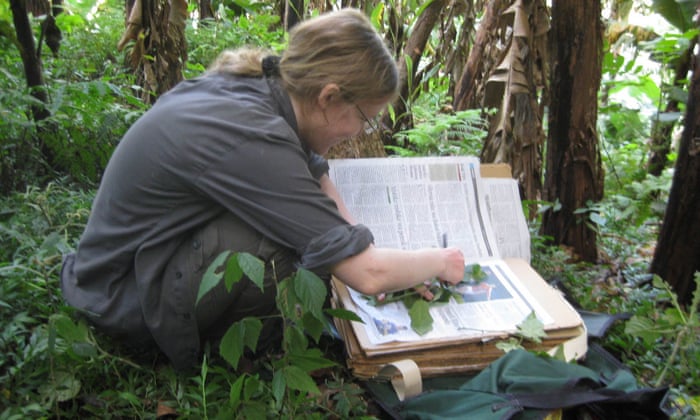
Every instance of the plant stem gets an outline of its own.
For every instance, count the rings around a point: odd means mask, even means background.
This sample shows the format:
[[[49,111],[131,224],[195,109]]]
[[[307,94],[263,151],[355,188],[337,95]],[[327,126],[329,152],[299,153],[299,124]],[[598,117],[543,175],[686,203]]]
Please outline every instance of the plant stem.
[[[658,387],[662,384],[669,369],[673,363],[680,349],[682,339],[685,334],[686,330],[684,327],[678,334],[674,343],[672,352],[670,356],[666,362],[662,371],[655,383],[654,386]]]

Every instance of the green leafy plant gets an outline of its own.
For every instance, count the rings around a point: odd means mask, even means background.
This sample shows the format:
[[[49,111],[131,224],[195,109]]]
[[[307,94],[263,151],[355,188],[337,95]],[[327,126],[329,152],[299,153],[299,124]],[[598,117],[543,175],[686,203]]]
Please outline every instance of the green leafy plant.
[[[260,46],[275,52],[279,52],[284,48],[286,35],[281,26],[278,16],[261,13],[251,17],[224,12],[220,13],[220,19],[202,21],[192,20],[186,28],[186,39],[191,48],[188,52],[188,59],[184,71],[185,78],[197,77],[202,74],[223,50],[246,46]]]
[[[148,383],[151,373],[109,348],[109,341],[98,338],[84,322],[75,320],[72,311],[64,306],[60,294],[58,279],[63,254],[69,251],[84,227],[92,195],[56,182],[42,189],[33,187],[0,200],[0,239],[5,246],[0,252],[0,321],[2,325],[0,339],[0,405],[0,418],[83,417],[89,414],[98,415],[112,414],[132,417],[146,406],[132,396],[140,394],[138,387]],[[128,393],[125,389],[127,379],[136,384]],[[109,396],[110,388],[124,390]],[[89,404],[84,402],[85,396],[92,396]],[[105,401],[110,401],[109,409],[104,406]],[[134,401],[140,402],[137,408]]]
[[[122,9],[106,6],[99,9],[100,24],[86,16],[89,12],[69,3],[64,5],[66,11],[58,15],[57,24],[63,35],[59,52],[54,56],[44,49],[41,56],[47,101],[42,103],[29,94],[24,78],[20,53],[13,44],[0,59],[4,69],[0,74],[2,121],[0,125],[3,135],[0,144],[0,167],[9,187],[35,184],[39,184],[60,174],[88,183],[97,181],[113,149],[130,124],[146,109],[143,103],[133,96],[134,75],[121,65],[119,54],[115,48],[123,23]],[[45,108],[49,117],[38,121],[32,119],[31,107]],[[33,28],[38,31],[40,20],[33,19]],[[102,36],[94,36],[97,30]]]
[[[653,279],[653,286],[662,292],[656,298],[669,303],[668,307],[661,312],[652,312],[635,314],[625,325],[625,333],[642,340],[646,346],[652,346],[663,338],[673,343],[671,351],[655,382],[656,387],[663,384],[672,367],[676,365],[680,367],[679,375],[692,372],[697,372],[700,367],[698,336],[700,336],[700,317],[697,312],[700,305],[700,273],[695,273],[695,280],[696,286],[692,301],[687,311],[682,308],[678,302],[677,297],[669,285],[656,275]]]
[[[231,385],[230,400],[226,409],[235,412],[241,410],[251,416],[259,417],[271,412],[286,416],[293,416],[299,413],[306,395],[320,396],[321,392],[311,375],[314,371],[335,366],[335,362],[325,357],[319,348],[311,345],[310,340],[317,344],[324,331],[330,331],[329,315],[349,320],[362,321],[353,313],[345,310],[324,308],[328,291],[324,282],[309,270],[299,269],[295,274],[278,282],[276,300],[283,327],[281,354],[269,360],[266,366],[272,376],[270,383],[260,381],[257,375],[243,374]],[[228,291],[245,276],[259,288],[263,289],[264,263],[250,254],[225,252],[219,255],[204,274],[197,296],[197,303],[210,290],[223,280]],[[221,340],[218,352],[233,368],[237,368],[246,351],[255,352],[263,324],[259,317],[246,317],[231,325]],[[266,400],[272,401],[267,405],[260,402]],[[266,393],[270,398],[260,397]]]
[[[403,144],[406,146],[386,146],[389,150],[401,156],[452,155],[477,155],[481,147],[481,143],[486,134],[483,120],[478,110],[466,110],[452,113],[435,113],[426,117],[426,120],[416,125],[410,129],[398,132],[395,136],[398,144]]]

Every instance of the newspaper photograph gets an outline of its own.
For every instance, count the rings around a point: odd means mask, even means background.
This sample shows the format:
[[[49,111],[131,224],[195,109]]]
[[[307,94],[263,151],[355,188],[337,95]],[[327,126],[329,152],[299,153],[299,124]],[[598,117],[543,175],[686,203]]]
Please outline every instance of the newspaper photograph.
[[[432,330],[421,336],[411,328],[411,321],[408,310],[402,301],[374,305],[374,300],[352,289],[348,288],[352,300],[356,307],[352,308],[363,321],[365,330],[372,345],[394,342],[414,342],[432,339],[484,337],[500,335],[515,332],[518,324],[522,323],[533,311],[536,316],[545,326],[552,323],[553,319],[528,291],[517,281],[517,277],[502,260],[488,260],[479,264],[486,277],[478,282],[464,282],[452,287],[462,297],[461,302],[453,298],[448,302],[431,304],[429,312],[433,320]]]

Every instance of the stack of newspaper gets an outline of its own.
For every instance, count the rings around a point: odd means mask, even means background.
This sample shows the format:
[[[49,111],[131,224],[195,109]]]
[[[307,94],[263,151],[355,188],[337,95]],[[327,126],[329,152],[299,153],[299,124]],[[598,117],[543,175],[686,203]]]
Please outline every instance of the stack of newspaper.
[[[530,266],[530,240],[516,182],[510,177],[510,169],[505,165],[481,165],[475,157],[432,157],[428,158],[380,158],[331,160],[329,173],[350,212],[373,232],[376,246],[409,249],[450,245],[461,248],[468,266],[478,265],[483,277],[477,282],[464,281],[452,290],[462,298],[429,305],[433,321],[432,330],[420,335],[412,328],[409,312],[401,300],[376,306],[376,301],[333,279],[334,305],[357,313],[363,323],[336,319],[335,323],[345,341],[349,365],[357,377],[374,378],[383,367],[398,360],[409,359],[417,364],[423,376],[480,370],[504,353],[496,344],[516,335],[519,326],[533,313],[543,325],[546,335],[540,343],[523,341],[522,346],[535,350],[550,351],[565,343],[567,358],[581,358],[586,352],[585,328],[580,316],[557,290],[548,285]]]

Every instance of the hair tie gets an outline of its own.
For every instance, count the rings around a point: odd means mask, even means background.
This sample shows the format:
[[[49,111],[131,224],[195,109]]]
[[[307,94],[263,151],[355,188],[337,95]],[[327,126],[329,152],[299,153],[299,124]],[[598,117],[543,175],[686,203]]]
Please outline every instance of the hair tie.
[[[280,73],[279,69],[280,57],[271,55],[263,58],[262,61],[262,69],[264,77],[279,77]]]

